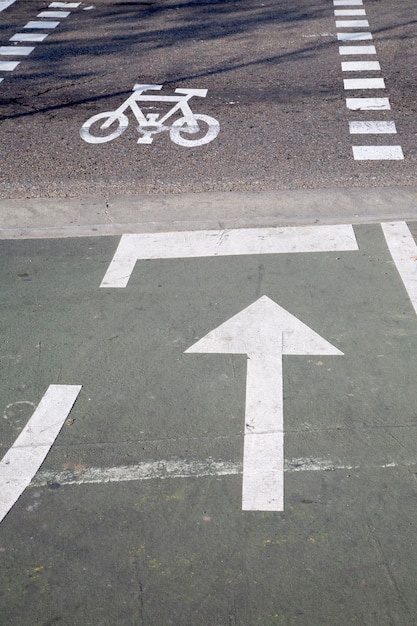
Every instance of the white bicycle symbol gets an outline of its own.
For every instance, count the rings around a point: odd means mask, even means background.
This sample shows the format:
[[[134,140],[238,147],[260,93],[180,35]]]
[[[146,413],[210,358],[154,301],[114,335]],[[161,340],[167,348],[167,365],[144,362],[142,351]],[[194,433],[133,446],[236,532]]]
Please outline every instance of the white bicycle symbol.
[[[193,114],[188,102],[192,96],[206,97],[207,89],[174,89],[177,95],[165,96],[154,94],[143,95],[145,91],[162,89],[162,85],[146,85],[136,84],[133,89],[133,93],[117,110],[100,113],[89,118],[80,129],[80,136],[86,142],[96,144],[110,141],[120,136],[128,128],[129,121],[124,112],[130,108],[135,116],[138,123],[137,131],[142,135],[138,140],[137,144],[152,144],[154,134],[169,130],[170,138],[175,144],[188,147],[204,145],[210,142],[216,138],[220,129],[219,123],[216,119],[204,114]],[[153,102],[176,103],[162,118],[159,113],[143,113],[137,102]],[[175,114],[180,110],[183,115],[169,126],[164,123]],[[110,130],[108,134],[103,135],[97,134],[99,130],[103,131]],[[93,125],[101,121],[101,126],[95,126],[95,135]],[[193,138],[189,135],[198,135],[198,138]],[[116,129],[110,128],[117,123]]]

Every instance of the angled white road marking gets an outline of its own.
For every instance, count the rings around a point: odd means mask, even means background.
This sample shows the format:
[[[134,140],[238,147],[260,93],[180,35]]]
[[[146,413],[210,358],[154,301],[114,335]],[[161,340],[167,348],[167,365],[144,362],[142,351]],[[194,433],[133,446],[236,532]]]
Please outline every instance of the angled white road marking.
[[[81,385],[50,385],[34,413],[12,446],[0,462],[0,523],[29,484],[44,460],[63,425],[81,389]]]
[[[343,355],[340,351],[291,314],[264,295],[251,305],[209,333],[188,349],[185,353],[221,353],[244,354],[248,356],[247,371],[242,494],[242,510],[282,511],[284,507],[284,448],[282,355]]]
[[[130,277],[138,260],[239,255],[266,254],[357,250],[358,246],[352,225],[334,225],[276,228],[259,228],[155,233],[127,234],[122,236],[117,249],[100,286],[104,287],[123,288],[127,286]]]
[[[409,229],[405,222],[390,222],[381,224],[389,250],[406,289],[415,311],[417,314],[417,246]]]

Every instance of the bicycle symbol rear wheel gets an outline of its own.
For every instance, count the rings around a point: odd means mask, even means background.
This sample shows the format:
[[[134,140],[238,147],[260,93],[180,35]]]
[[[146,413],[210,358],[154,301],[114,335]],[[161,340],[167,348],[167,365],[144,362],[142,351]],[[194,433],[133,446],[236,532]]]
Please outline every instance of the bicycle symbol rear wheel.
[[[128,117],[122,113],[108,112],[104,112],[93,116],[84,123],[80,130],[80,135],[83,140],[89,143],[96,144],[110,141],[121,135],[126,129],[128,125]],[[106,135],[93,134],[91,131],[93,125],[102,120],[107,120],[99,126],[95,127],[97,134],[99,130],[104,131],[110,128],[110,133]],[[117,126],[113,131],[112,128],[116,122]]]
[[[215,139],[219,133],[220,129],[219,123],[215,118],[202,114],[193,114],[194,121],[196,120],[195,124],[190,125],[185,117],[180,118],[173,123],[170,132],[170,137],[172,141],[178,145],[188,147],[204,145]],[[194,134],[200,137],[193,139],[187,137]],[[202,121],[202,124],[197,123]]]

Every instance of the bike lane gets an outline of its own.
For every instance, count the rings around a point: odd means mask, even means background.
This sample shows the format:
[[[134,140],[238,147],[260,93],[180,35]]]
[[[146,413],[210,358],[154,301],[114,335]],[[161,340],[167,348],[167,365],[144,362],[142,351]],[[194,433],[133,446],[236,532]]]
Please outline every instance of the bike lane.
[[[236,247],[241,231],[205,231],[202,244],[201,234],[136,236],[67,239],[3,240],[0,245],[3,271],[3,317],[1,442],[3,454],[9,450],[51,385],[82,386],[40,470],[0,524],[3,623],[164,624],[258,624],[409,623],[415,612],[414,576],[410,564],[414,555],[416,361],[417,321],[413,292],[417,232],[415,223],[339,227],[328,232],[327,242],[322,228],[246,229],[244,247]],[[283,344],[272,337],[261,353],[282,349],[284,444],[284,510],[241,510],[245,462],[243,451],[248,431],[248,366],[257,359],[241,325],[241,346],[232,345],[230,323],[225,329],[230,355],[217,346],[191,349],[265,296],[334,347],[338,353],[289,348],[292,327],[283,331]],[[255,400],[263,402],[269,390],[255,384]],[[258,338],[271,331],[262,314]]]

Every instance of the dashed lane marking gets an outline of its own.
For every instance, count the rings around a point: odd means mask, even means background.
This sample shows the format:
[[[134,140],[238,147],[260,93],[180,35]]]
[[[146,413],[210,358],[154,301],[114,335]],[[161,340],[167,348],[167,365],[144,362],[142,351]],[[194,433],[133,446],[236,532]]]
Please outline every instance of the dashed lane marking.
[[[401,146],[397,145],[362,145],[358,146],[352,146],[353,158],[358,161],[379,160],[403,160],[404,156]],[[370,22],[366,19],[335,19],[335,26],[343,31],[337,33],[337,40],[342,43],[351,42],[360,42],[373,39],[372,33],[368,30],[355,30],[347,32],[342,29],[368,29]],[[360,121],[349,121],[349,131],[351,135],[364,135],[369,134],[388,135],[397,134],[396,126],[393,121],[385,122],[374,120],[366,122]],[[349,110],[363,111],[391,109],[388,98],[370,99],[357,97],[359,98],[346,98],[346,105]],[[381,77],[343,78],[344,90],[363,90],[386,89],[385,80]],[[362,72],[366,71],[381,72],[380,62],[366,61],[341,62],[342,72]],[[352,55],[359,56],[376,55],[376,46],[350,45],[343,45],[339,47],[339,55]],[[362,9],[338,9],[334,8],[335,18],[346,17],[366,17],[366,11]],[[363,0],[333,0],[334,7],[363,5]]]
[[[36,16],[40,20],[29,21],[23,28],[26,30],[51,30],[56,28],[60,23],[60,21],[54,21],[50,18],[60,18],[64,19],[70,15],[72,11],[59,11],[47,10],[41,12]],[[0,46],[0,56],[13,56],[18,57],[27,56],[32,53],[35,47],[14,45],[10,46]],[[47,37],[49,33],[24,33],[18,32],[11,37],[8,41],[15,42],[34,42],[38,43],[44,41]],[[8,62],[0,61],[0,72],[4,71],[11,72],[16,69],[20,62],[6,61]],[[48,9],[59,8],[76,8],[82,3],[53,2],[49,5]],[[12,2],[0,3],[0,11],[9,6]],[[0,77],[0,82],[4,81],[4,77]]]

